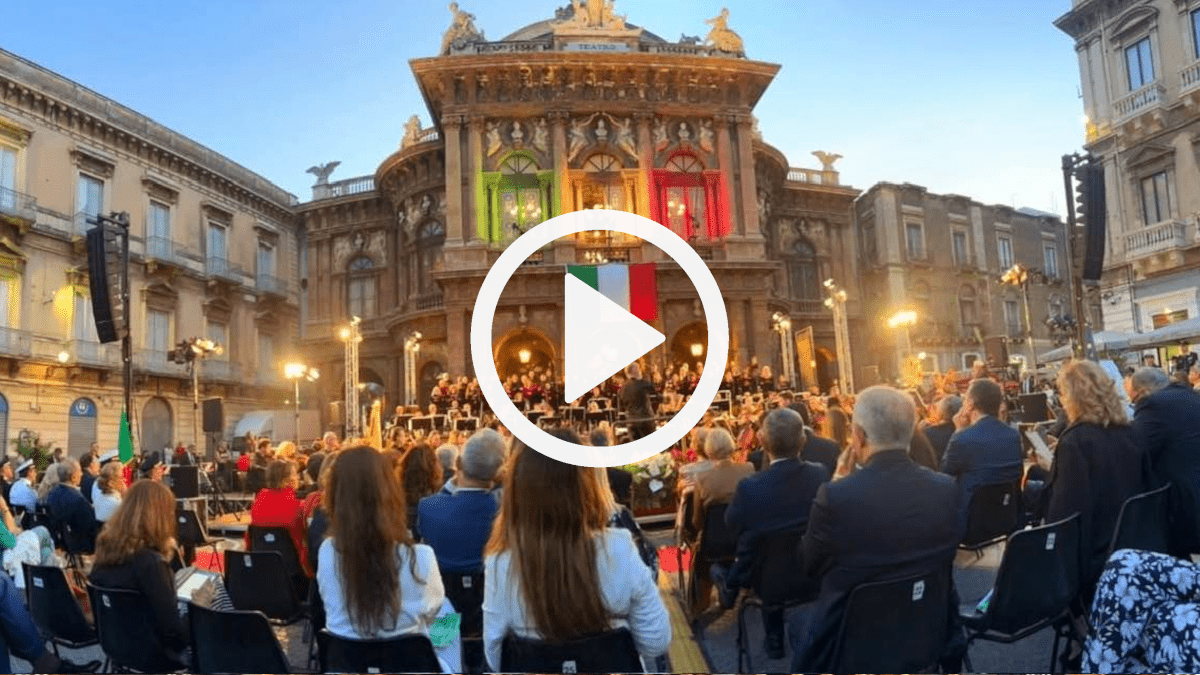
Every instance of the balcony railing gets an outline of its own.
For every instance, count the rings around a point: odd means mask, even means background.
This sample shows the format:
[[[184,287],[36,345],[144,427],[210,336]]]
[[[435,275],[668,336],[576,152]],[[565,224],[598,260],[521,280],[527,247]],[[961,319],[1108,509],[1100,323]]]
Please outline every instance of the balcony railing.
[[[972,270],[977,269],[975,257],[969,254],[957,254],[953,256],[953,263],[955,267],[961,270]]]
[[[374,178],[371,174],[342,180],[312,187],[313,195],[313,200],[328,199],[370,192],[375,190]]]
[[[816,184],[824,184],[824,172],[817,170],[793,167],[788,169],[787,180],[789,181]]]
[[[431,293],[416,297],[415,306],[417,311],[441,309],[443,307],[444,297],[442,293]]]
[[[135,364],[140,371],[160,375],[183,376],[188,372],[186,366],[171,361],[169,352],[153,350],[141,350],[136,354]]]
[[[74,363],[81,365],[108,368],[115,368],[119,363],[117,344],[103,344],[86,340],[73,340],[71,347],[71,356]]]
[[[95,226],[94,221],[98,218],[97,214],[84,211],[75,213],[73,220],[73,229],[72,234],[78,236],[86,236],[87,232]]]
[[[35,222],[37,217],[37,203],[34,197],[11,189],[0,187],[0,215],[12,217],[30,223]]]
[[[1125,239],[1126,253],[1127,257],[1131,259],[1139,258],[1163,252],[1181,249],[1187,246],[1186,230],[1187,225],[1184,221],[1172,220],[1152,225],[1142,230],[1127,234]]]
[[[179,264],[175,248],[174,242],[168,238],[153,236],[146,238],[146,257],[163,263],[173,264]]]
[[[15,329],[4,327],[0,327],[0,355],[11,357],[26,358],[31,355],[31,338],[29,333]]]
[[[1197,61],[1186,67],[1180,72],[1181,84],[1181,93],[1187,93],[1200,87],[1200,60]]]
[[[226,360],[207,359],[202,362],[200,373],[200,379],[209,381],[228,382],[233,382],[239,379],[236,364]]]
[[[286,298],[288,293],[288,283],[283,279],[267,274],[258,274],[256,278],[256,289],[261,293],[271,295],[282,298]]]
[[[1155,81],[1136,90],[1123,98],[1119,99],[1114,105],[1115,117],[1118,121],[1125,121],[1161,105],[1164,99],[1165,87],[1160,82]]]
[[[240,283],[240,270],[230,264],[226,258],[217,256],[210,255],[206,260],[206,272],[208,276],[213,277],[235,283]]]
[[[804,314],[826,314],[830,311],[824,304],[823,300],[799,300],[794,303],[799,306],[799,313]]]

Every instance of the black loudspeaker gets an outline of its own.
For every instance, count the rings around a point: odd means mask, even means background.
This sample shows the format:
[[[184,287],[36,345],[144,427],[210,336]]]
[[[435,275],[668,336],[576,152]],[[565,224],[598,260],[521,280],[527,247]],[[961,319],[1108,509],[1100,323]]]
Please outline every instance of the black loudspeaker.
[[[222,433],[224,430],[224,416],[222,399],[218,398],[207,399],[202,402],[202,430],[206,433]]]
[[[984,339],[984,345],[986,354],[985,358],[989,367],[1007,367],[1009,360],[1007,346],[1007,339],[1003,336],[989,337]]]
[[[1081,275],[1083,280],[1095,281],[1101,278],[1105,252],[1106,228],[1106,203],[1105,170],[1100,162],[1090,162],[1077,168],[1077,177],[1080,183],[1078,199],[1082,210],[1083,232],[1083,257]]]
[[[1022,422],[1031,423],[1037,423],[1047,421],[1050,419],[1049,407],[1046,395],[1042,393],[1032,393],[1019,395],[1019,399],[1021,410]]]
[[[177,499],[195,498],[200,496],[199,467],[192,465],[188,466],[172,466],[170,470],[171,487]]]
[[[110,343],[119,340],[124,330],[124,313],[120,289],[120,267],[119,236],[113,229],[106,226],[98,226],[88,231],[86,237],[89,272],[89,286],[94,318],[99,343]]]

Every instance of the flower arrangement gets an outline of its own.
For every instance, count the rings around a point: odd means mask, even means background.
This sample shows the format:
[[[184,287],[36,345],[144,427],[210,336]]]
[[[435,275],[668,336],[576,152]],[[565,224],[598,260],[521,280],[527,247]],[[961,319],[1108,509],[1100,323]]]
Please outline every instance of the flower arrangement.
[[[39,472],[44,471],[51,462],[52,456],[52,448],[50,444],[42,442],[38,433],[26,429],[21,431],[18,437],[10,441],[14,446],[16,452],[24,459],[32,459]]]
[[[633,464],[627,465],[621,468],[633,475],[633,508],[635,515],[646,515],[673,512],[676,506],[676,487],[678,476],[677,460],[674,451],[669,453],[659,453]]]

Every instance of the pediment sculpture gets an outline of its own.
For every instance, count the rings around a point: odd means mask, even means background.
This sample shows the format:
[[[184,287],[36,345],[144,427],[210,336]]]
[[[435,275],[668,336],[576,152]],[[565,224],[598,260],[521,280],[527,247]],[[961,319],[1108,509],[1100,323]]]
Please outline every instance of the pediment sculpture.
[[[449,7],[453,17],[451,24],[444,34],[440,53],[445,56],[453,50],[461,50],[471,44],[485,41],[484,33],[476,28],[474,23],[475,15],[460,9],[457,2],[450,2]]]
[[[723,8],[720,14],[716,17],[706,20],[706,24],[713,26],[705,39],[705,44],[719,51],[735,54],[740,54],[744,52],[744,44],[742,38],[734,31],[728,27],[729,9]]]

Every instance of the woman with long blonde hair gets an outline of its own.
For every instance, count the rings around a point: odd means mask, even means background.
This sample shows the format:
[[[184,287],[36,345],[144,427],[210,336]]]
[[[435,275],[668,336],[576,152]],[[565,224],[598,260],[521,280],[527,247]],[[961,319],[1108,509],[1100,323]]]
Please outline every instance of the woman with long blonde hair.
[[[500,672],[503,640],[511,633],[518,637],[562,643],[627,626],[642,656],[653,658],[665,652],[671,640],[670,623],[651,572],[643,562],[628,530],[606,528],[611,515],[608,491],[595,469],[566,464],[520,444],[510,459],[500,510],[485,552],[484,643],[486,659],[493,672]],[[578,445],[579,439],[572,431],[558,430],[551,434]]]
[[[1082,583],[1082,598],[1089,607],[1095,586],[1103,570],[1108,549],[1120,509],[1126,499],[1151,488],[1149,465],[1142,438],[1131,426],[1116,384],[1098,364],[1085,360],[1069,362],[1058,375],[1059,392],[1068,418],[1068,426],[1058,441],[1047,487],[1048,497],[1046,517],[1051,523],[1079,512],[1084,565]]]

